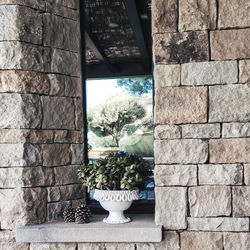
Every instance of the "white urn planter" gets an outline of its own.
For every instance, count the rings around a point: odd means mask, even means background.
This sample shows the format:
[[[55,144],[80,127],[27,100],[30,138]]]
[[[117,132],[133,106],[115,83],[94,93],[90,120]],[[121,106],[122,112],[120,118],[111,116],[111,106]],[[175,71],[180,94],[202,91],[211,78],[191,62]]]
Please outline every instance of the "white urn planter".
[[[128,217],[125,217],[123,212],[129,208],[134,200],[138,200],[139,198],[139,190],[131,190],[133,191],[121,190],[113,191],[107,190],[103,190],[95,189],[94,194],[94,198],[98,201],[99,201],[101,205],[105,210],[109,211],[109,215],[108,217],[103,219],[103,222],[115,224],[124,223],[130,222],[132,220]]]

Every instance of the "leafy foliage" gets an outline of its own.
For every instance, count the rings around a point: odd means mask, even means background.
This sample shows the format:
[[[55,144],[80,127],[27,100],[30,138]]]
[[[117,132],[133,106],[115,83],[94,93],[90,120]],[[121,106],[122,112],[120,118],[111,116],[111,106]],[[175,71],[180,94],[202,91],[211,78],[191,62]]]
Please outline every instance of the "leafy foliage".
[[[148,177],[151,173],[148,163],[138,156],[134,155],[130,155],[121,151],[117,153],[111,153],[106,157],[104,159],[100,159],[95,162],[88,165],[78,170],[78,176],[88,188],[88,192],[90,189],[115,190],[131,190],[135,187],[142,188],[148,179]]]

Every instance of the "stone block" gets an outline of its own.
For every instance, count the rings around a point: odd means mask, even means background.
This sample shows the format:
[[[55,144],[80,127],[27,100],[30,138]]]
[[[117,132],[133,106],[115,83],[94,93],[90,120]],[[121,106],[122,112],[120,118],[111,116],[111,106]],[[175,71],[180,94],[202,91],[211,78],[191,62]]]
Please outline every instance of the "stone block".
[[[249,229],[249,218],[229,218],[225,217],[215,218],[194,218],[190,217],[187,219],[188,223],[188,230],[193,231],[237,231],[235,232],[248,231]]]
[[[42,188],[24,188],[26,189],[18,188],[14,189],[0,189],[0,206],[1,212],[0,216],[1,222],[1,229],[12,229],[28,224],[41,223],[45,222],[46,214],[46,190]]]
[[[244,178],[245,184],[250,186],[250,164],[244,164]]]
[[[199,31],[195,32],[170,33],[159,34],[155,34],[154,39],[153,49],[154,53],[154,60],[155,64],[174,64],[194,62],[204,61],[208,61],[208,36],[207,32],[203,31]]]
[[[207,161],[208,153],[208,146],[206,142],[198,139],[183,139],[181,140],[155,140],[155,163],[158,164],[172,164],[179,163],[181,164],[204,163]]]
[[[79,243],[78,246],[78,250],[105,250],[105,246],[103,242],[103,244],[99,243]]]
[[[152,1],[152,33],[153,33],[176,32],[177,30],[177,21],[178,9],[177,0],[158,0],[156,1]],[[168,13],[167,15],[165,14]]]
[[[224,250],[245,250],[250,249],[250,233],[233,233],[229,232],[227,233],[223,233],[223,240]]]
[[[223,164],[219,165],[217,164],[215,165],[210,164],[206,165],[199,165],[198,168],[198,172],[199,184],[202,185],[242,185],[243,179],[243,166],[240,164]]]
[[[61,201],[63,202],[49,203],[47,205],[47,220],[50,221],[62,220],[63,218],[63,212],[67,207],[71,205],[71,201]]]
[[[49,81],[51,86],[49,94],[51,95],[60,96],[64,96],[65,94],[65,77],[64,75],[54,74],[48,74]]]
[[[214,232],[184,232],[180,234],[182,236],[180,237],[181,243],[181,249],[184,250],[199,250],[204,249],[209,250],[221,250],[223,249],[222,242],[222,233]]]
[[[176,88],[172,88],[156,89],[155,100],[155,124],[178,123],[192,123],[207,122],[207,87],[178,87]]]
[[[221,28],[243,27],[245,27],[250,26],[250,18],[249,14],[250,10],[249,2],[242,0],[219,0],[218,3],[219,6],[218,11],[218,27]]]
[[[70,158],[70,146],[67,144],[45,144],[42,146],[43,154],[43,165],[46,166],[60,166],[70,164],[71,159]]]
[[[187,189],[183,187],[156,187],[155,190],[156,205],[155,212],[155,221],[156,225],[163,225],[164,229],[170,230],[174,229],[178,230],[181,229],[185,229],[187,225],[186,219],[187,211]]]
[[[233,187],[232,193],[233,195],[232,199],[233,201],[233,205],[232,203],[233,209],[233,217],[243,217],[250,216],[250,205],[249,201],[250,193],[250,187],[248,186],[243,186],[241,187]]]
[[[195,165],[156,165],[154,171],[154,175],[155,185],[158,186],[190,186],[197,185],[197,166]]]
[[[160,88],[170,86],[179,86],[180,84],[180,65],[155,65],[154,72],[155,87],[158,88]]]
[[[131,243],[130,244],[126,243],[105,243],[105,250],[133,250],[137,249],[135,248],[135,244]]]
[[[54,142],[59,143],[83,143],[83,133],[80,131],[71,131],[61,130],[57,130],[56,129],[55,134]]]
[[[190,187],[189,190],[189,199],[190,211],[191,217],[200,217],[221,216],[229,216],[231,213],[231,196],[230,187],[222,187],[218,186],[204,187],[200,186],[198,187]]]
[[[222,127],[222,137],[226,138],[235,137],[250,137],[250,123],[224,123]]]
[[[83,126],[83,112],[82,99],[78,98],[77,97],[74,101],[75,107],[75,125],[77,130],[82,130]]]
[[[76,243],[31,243],[30,246],[30,250],[75,250],[76,248]]]
[[[181,84],[184,85],[205,85],[224,84],[237,83],[238,81],[238,70],[237,61],[214,61],[212,62],[207,62],[193,63],[183,64],[181,70]]]
[[[220,136],[220,124],[186,124],[188,125],[183,125],[181,126],[182,130],[182,138],[219,138]]]
[[[54,169],[55,173],[55,181],[56,185],[62,185],[76,183],[80,183],[80,181],[77,174],[77,170],[81,167],[80,166],[74,165],[68,165],[70,166],[65,166],[57,167]]]
[[[61,186],[60,189],[60,194],[61,192],[60,199],[63,200],[67,200],[80,199],[85,197],[85,190],[83,184],[74,184],[76,185],[71,185]]]
[[[210,35],[211,53],[211,60],[215,60],[241,59],[248,58],[250,57],[250,42],[249,44],[250,36],[250,29],[241,29],[237,30],[223,30],[211,31]]]
[[[179,1],[179,31],[200,30],[215,29],[216,27],[216,0],[197,0],[199,1],[191,0],[187,0],[183,1]]]
[[[250,60],[240,60],[239,63],[239,82],[242,83],[250,82]]]
[[[65,87],[65,94],[66,96],[75,97],[81,97],[82,95],[82,83],[81,78],[71,77],[66,76]]]
[[[181,130],[180,126],[174,125],[159,125],[155,127],[154,134],[156,139],[171,139],[180,138],[181,136]]]
[[[232,122],[234,121],[239,122],[249,121],[250,117],[249,106],[250,108],[250,84],[238,84],[236,85],[213,86],[209,88],[209,122]]]
[[[71,164],[79,164],[79,165],[83,164],[84,152],[84,145],[82,144],[72,144],[71,147]]]
[[[242,138],[236,139],[226,139],[210,140],[210,148],[209,146],[210,154],[210,162],[213,163],[227,163],[246,162],[250,162],[250,138]]]
[[[0,94],[0,114],[1,112],[0,128],[38,128],[41,126],[42,114],[40,97],[36,95],[30,95],[8,94]]]
[[[29,130],[25,133],[27,133],[26,137],[26,141],[30,143],[51,143],[53,142],[54,132],[51,130]]]
[[[74,112],[75,112],[74,108],[74,104],[72,98],[62,97],[43,97],[42,102],[43,100],[43,117],[42,128],[45,129],[63,129],[74,130],[75,126],[74,121]]]
[[[29,250],[29,243],[16,243],[15,234],[15,232],[13,231],[0,231],[0,250]]]
[[[56,202],[60,200],[61,199],[61,195],[60,188],[59,186],[54,186],[56,187],[48,187],[47,190],[47,202]]]
[[[14,4],[26,6],[34,8],[34,9],[45,10],[45,4],[44,0],[1,0],[0,3],[0,5],[3,5]]]

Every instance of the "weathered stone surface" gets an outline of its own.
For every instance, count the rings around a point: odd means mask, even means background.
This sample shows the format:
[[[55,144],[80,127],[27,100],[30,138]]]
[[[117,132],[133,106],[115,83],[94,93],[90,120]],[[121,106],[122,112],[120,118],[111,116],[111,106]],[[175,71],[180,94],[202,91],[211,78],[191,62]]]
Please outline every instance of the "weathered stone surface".
[[[238,70],[237,61],[218,61],[214,62],[209,62],[193,63],[183,64],[181,70],[181,84],[184,85],[205,85],[222,84],[226,83],[228,84],[233,83],[237,83],[238,79]]]
[[[39,128],[41,125],[42,114],[41,107],[40,97],[36,95],[30,95],[8,94],[0,94],[0,114],[1,112],[0,128]]]
[[[82,144],[72,144],[71,147],[71,163],[73,164],[77,164],[81,165],[83,163],[84,153],[84,145]]]
[[[199,1],[191,0],[187,0],[183,1],[179,1],[179,31],[200,30],[215,29],[216,27],[216,0],[197,0]]]
[[[26,189],[19,188],[14,189],[0,189],[0,206],[1,214],[0,212],[1,226],[2,229],[13,229],[21,225],[32,223],[44,223],[46,216],[46,190],[41,188],[24,188]]]
[[[44,45],[67,50],[78,52],[79,50],[79,39],[80,35],[78,22],[68,19],[50,14],[44,14]],[[65,37],[71,38],[69,39],[65,39]],[[73,63],[75,62],[70,62]]]
[[[9,4],[17,4],[31,7],[37,9],[41,10],[45,10],[45,5],[44,0],[1,0],[0,3],[0,5]]]
[[[170,86],[179,86],[180,84],[180,65],[155,65],[154,72],[155,87],[158,88]]]
[[[74,104],[72,98],[62,97],[43,97],[42,102],[43,100],[43,117],[42,128],[45,129],[65,129],[74,130],[75,127],[74,122]]]
[[[0,42],[0,55],[1,53],[0,62],[0,68],[3,69],[15,69],[28,70],[39,71],[44,72],[47,67],[49,62],[48,58],[49,49],[47,48],[32,45],[32,44],[23,43],[16,41],[2,41],[4,42]]]
[[[105,246],[104,244],[96,243],[79,243],[78,246],[78,250],[105,250]]]
[[[249,201],[250,193],[250,187],[248,186],[244,186],[240,187],[233,187],[232,193],[233,195],[233,199],[232,197],[233,203],[233,216],[236,217],[243,217],[250,216],[250,205]]]
[[[250,60],[240,60],[239,63],[239,82],[242,83],[250,82]]]
[[[154,134],[156,139],[169,139],[180,138],[181,136],[181,130],[179,126],[175,125],[159,125],[155,127]]]
[[[177,15],[178,10],[177,1],[175,0],[158,0],[156,1],[152,1],[152,32],[154,33],[173,32],[177,31]],[[167,15],[165,14],[168,13]]]
[[[53,73],[63,73],[72,76],[80,76],[80,61],[79,54],[72,52],[59,49],[52,49],[52,54],[51,59],[52,57],[51,65],[51,69]],[[1,48],[0,50],[1,52]]]
[[[81,167],[80,166],[68,165],[70,166],[65,166],[57,167],[54,169],[55,173],[55,184],[58,185],[62,185],[76,183],[80,183],[80,181],[77,174],[77,170]]]
[[[135,244],[129,243],[131,244],[125,243],[105,243],[105,250],[135,250]]]
[[[185,125],[182,125],[182,138],[216,138],[220,137],[220,124],[189,124]]]
[[[250,18],[249,14],[250,10],[250,6],[248,1],[240,0],[219,0],[218,3],[219,6],[218,11],[219,16],[218,21],[218,27],[220,28],[239,27],[243,27],[250,26]]]
[[[68,200],[79,199],[84,198],[84,194],[85,188],[84,190],[83,184],[76,184],[74,185],[70,185],[62,186],[60,187],[60,191],[61,195],[60,196],[61,200]]]
[[[158,186],[188,186],[197,185],[197,166],[195,165],[156,165],[154,171],[154,175],[155,185]]]
[[[56,186],[54,187],[48,187],[47,190],[47,201],[50,202],[56,202],[60,200],[61,196],[60,187]]]
[[[0,250],[29,250],[29,244],[27,243],[16,243],[15,234],[15,232],[13,231],[0,231]]]
[[[213,163],[226,163],[245,162],[250,162],[250,138],[243,138],[235,139],[237,138],[233,139],[226,139],[210,140],[210,162]]]
[[[176,232],[172,231],[164,231],[163,234],[163,241],[159,243],[140,243],[136,244],[137,248],[135,249],[140,250],[150,250],[179,250],[179,236]]]
[[[81,78],[71,77],[66,76],[65,79],[65,94],[66,96],[77,97],[81,97],[82,95],[82,83]]]
[[[49,93],[50,85],[47,75],[42,73],[34,72],[30,71],[4,70],[5,71],[0,71],[0,92],[7,92],[28,93],[47,94]]]
[[[155,140],[155,163],[158,164],[165,164],[172,163],[170,164],[178,163],[182,164],[197,163],[205,163],[207,159],[208,155],[208,146],[206,142],[198,139],[185,139],[181,140]]]
[[[210,164],[206,165],[200,165],[198,166],[198,170],[199,184],[202,185],[241,185],[243,180],[243,166],[240,164],[227,164],[215,165]]]
[[[65,95],[65,76],[57,74],[48,74],[48,76],[51,88],[49,93],[50,95],[63,96]]]
[[[83,112],[82,99],[78,98],[77,97],[74,101],[75,107],[75,125],[77,130],[82,130],[83,126]]]
[[[187,209],[187,189],[183,187],[156,187],[155,190],[156,207],[155,214],[155,221],[157,225],[163,225],[164,229],[185,229],[187,225],[186,219]]]
[[[248,231],[249,227],[249,218],[228,218],[224,217],[216,218],[194,218],[190,217],[187,219],[188,223],[188,230],[193,231],[240,231]]]
[[[221,250],[223,249],[222,242],[222,233],[212,232],[185,232],[181,233],[181,249],[184,250],[199,250],[203,249],[210,250]]]
[[[67,144],[45,144],[42,146],[43,152],[43,165],[46,166],[59,166],[66,165],[70,163],[70,146]]]
[[[55,136],[54,141],[58,143],[83,143],[83,133],[80,131],[72,131],[62,130],[59,130],[55,131]],[[1,131],[0,129],[0,133],[1,135]]]
[[[229,216],[231,212],[231,196],[230,187],[221,187],[217,186],[209,187],[204,187],[198,186],[200,187],[193,187],[189,188],[189,197],[190,209],[190,213],[192,217],[199,217],[220,216]]]
[[[250,233],[224,233],[223,236],[224,236],[223,238],[224,250],[245,250],[250,249]]]
[[[20,166],[37,166],[42,164],[42,154],[41,149],[39,145],[30,144],[26,143],[25,144],[21,143],[19,144],[0,144],[0,165],[1,167]]]
[[[250,164],[244,164],[244,181],[246,185],[250,185]]]
[[[179,87],[177,88],[172,88],[156,89],[155,100],[155,123],[165,124],[168,123],[193,123],[206,122],[207,118],[207,87]]]
[[[199,31],[195,32],[172,33],[158,34],[154,35],[154,43],[153,47],[154,55],[154,60],[155,64],[160,64],[183,63],[204,61],[208,61],[208,36],[207,32],[203,31]]]
[[[28,130],[27,132],[26,141],[30,143],[49,143],[53,142],[53,140],[54,132],[50,130]]]
[[[225,30],[211,31],[210,35],[211,53],[211,59],[214,60],[219,60],[249,58],[250,56],[250,42],[249,44],[250,36],[250,29],[242,29],[238,30]]]
[[[76,248],[76,243],[31,243],[30,246],[30,250],[75,250]]]
[[[71,205],[71,201],[61,201],[63,202],[49,203],[47,205],[47,220],[49,221],[53,221],[61,219],[63,219],[63,212],[65,209],[66,208]]]
[[[250,84],[245,84],[241,85],[240,84],[236,85],[214,86],[209,88],[209,122],[230,122],[235,121],[240,122],[249,121],[250,117],[249,106],[250,108]]]
[[[228,138],[233,137],[250,137],[250,123],[224,123],[222,129],[222,137]]]

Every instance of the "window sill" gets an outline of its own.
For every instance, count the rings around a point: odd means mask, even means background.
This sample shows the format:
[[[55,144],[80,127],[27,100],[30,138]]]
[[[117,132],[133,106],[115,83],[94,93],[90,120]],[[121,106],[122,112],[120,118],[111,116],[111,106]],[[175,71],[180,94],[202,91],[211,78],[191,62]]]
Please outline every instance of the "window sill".
[[[162,239],[162,230],[161,226],[155,226],[153,215],[147,214],[142,215],[130,215],[132,222],[124,224],[106,224],[101,221],[105,215],[95,215],[90,223],[86,224],[82,224],[58,222],[48,223],[37,225],[25,226],[21,227],[16,230],[16,242],[42,242],[46,243],[59,242],[160,242]]]

